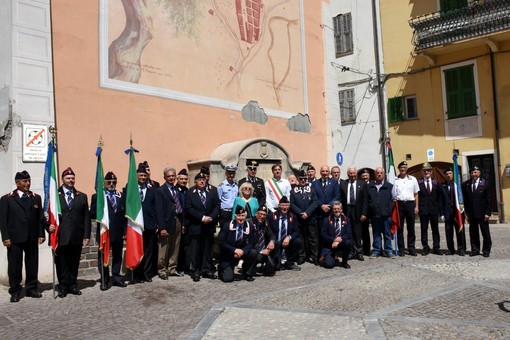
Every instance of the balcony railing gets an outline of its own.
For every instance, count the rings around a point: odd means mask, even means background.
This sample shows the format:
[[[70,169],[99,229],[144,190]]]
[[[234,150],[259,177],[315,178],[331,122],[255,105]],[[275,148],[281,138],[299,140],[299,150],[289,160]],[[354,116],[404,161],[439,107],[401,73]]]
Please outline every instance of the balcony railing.
[[[409,22],[410,26],[414,29],[413,42],[416,51],[421,51],[430,48],[464,40],[488,35],[510,29],[510,0],[487,0],[483,3],[473,2],[467,7],[461,8],[446,12],[436,12],[412,19]]]

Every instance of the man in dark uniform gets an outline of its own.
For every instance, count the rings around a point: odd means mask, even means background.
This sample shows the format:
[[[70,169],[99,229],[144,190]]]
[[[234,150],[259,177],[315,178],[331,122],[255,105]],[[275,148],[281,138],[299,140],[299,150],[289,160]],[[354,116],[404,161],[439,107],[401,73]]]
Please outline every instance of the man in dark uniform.
[[[257,198],[260,207],[266,204],[266,195],[265,191],[264,180],[256,176],[257,170],[259,163],[255,160],[247,160],[246,162],[247,172],[247,176],[239,180],[238,185],[240,188],[243,183],[248,182],[252,185],[254,189],[253,193],[253,197]]]
[[[280,270],[282,264],[284,269],[298,271],[302,269],[294,263],[299,259],[299,254],[303,246],[303,242],[300,236],[299,229],[299,225],[296,216],[290,212],[290,200],[284,195],[279,202],[278,209],[270,214],[268,220],[269,225],[276,239],[273,260],[276,270]]]
[[[267,217],[268,210],[266,206],[262,205],[258,209],[255,215],[252,219],[252,222],[254,226],[254,232],[256,241],[255,248],[257,255],[255,263],[250,271],[250,275],[254,275],[254,271],[256,264],[260,263],[262,265],[261,270],[264,276],[273,276],[275,272],[275,264],[273,261],[273,254],[275,247],[275,236],[268,224]]]
[[[178,275],[182,275],[188,272],[190,268],[190,244],[191,242],[187,226],[186,215],[184,210],[182,214],[177,216],[180,220],[181,224],[181,238],[177,270]],[[182,207],[185,207],[185,199],[187,190],[188,178],[188,173],[186,169],[181,169],[177,175],[177,182],[176,187],[178,191],[178,196]]]
[[[160,183],[152,179],[151,178],[151,171],[149,165],[147,161],[143,161],[145,162],[139,163],[139,167],[141,166],[145,167],[147,175],[147,181],[146,183],[148,187],[152,188],[158,188],[160,187]]]
[[[352,228],[352,237],[351,258],[357,259],[363,262],[362,229],[362,223],[367,220],[368,212],[368,195],[366,182],[362,180],[357,180],[357,171],[355,167],[350,167],[347,171],[348,180],[340,183],[341,198],[345,213],[349,220]]]
[[[218,278],[214,273],[215,269],[212,260],[212,250],[214,235],[218,218],[220,205],[217,191],[207,191],[206,176],[199,172],[195,177],[195,186],[191,187],[186,194],[185,210],[191,242],[191,253],[192,279],[196,282],[200,280],[201,276],[212,279]]]
[[[307,171],[308,181],[310,184],[314,182],[316,179],[316,170],[314,166],[310,164],[309,166],[308,164]]]
[[[453,235],[455,230],[457,241],[457,254],[460,256],[465,256],[466,248],[465,228],[460,229],[460,223],[463,223],[464,214],[462,211],[459,222],[456,211],[457,213],[456,196],[456,190],[460,190],[454,181],[454,174],[452,168],[448,168],[444,172],[446,176],[446,181],[441,185],[446,194],[447,202],[445,206],[444,216],[446,240],[448,250],[447,255],[452,255],[456,254]]]
[[[254,281],[252,268],[255,262],[257,255],[255,248],[254,250],[256,240],[255,238],[253,224],[246,220],[247,213],[243,207],[237,206],[235,213],[235,219],[225,224],[220,231],[219,240],[220,251],[219,274],[220,279],[224,282],[230,282],[234,281],[234,268],[240,260],[243,260],[242,267],[243,275],[246,281]]]
[[[19,302],[22,289],[21,283],[22,279],[23,253],[25,258],[25,270],[26,276],[25,281],[26,295],[35,298],[43,297],[38,289],[38,245],[45,241],[45,235],[44,231],[45,221],[40,196],[30,191],[31,179],[28,171],[22,171],[15,174],[16,190],[4,196],[0,199],[0,228],[3,244],[7,249],[8,271],[9,283],[10,302]]]
[[[298,264],[302,264],[305,260],[309,262],[317,265],[319,257],[319,232],[317,224],[316,211],[320,204],[317,198],[316,192],[308,182],[308,178],[305,171],[301,170],[298,175],[299,185],[295,186],[291,191],[290,199],[291,205],[291,211],[297,216],[301,235],[303,239],[304,245],[300,253]]]
[[[144,224],[143,237],[143,245],[144,255],[142,260],[133,273],[135,282],[152,282],[152,277],[157,276],[158,246],[157,241],[158,229],[156,213],[156,187],[147,185],[148,174],[144,165],[140,164],[137,170],[137,176],[142,207]]]
[[[110,248],[112,257],[112,286],[125,287],[127,286],[120,274],[122,263],[123,246],[127,223],[125,216],[125,206],[124,197],[121,192],[116,190],[117,176],[111,171],[104,176],[104,187],[105,203],[108,209],[109,225]],[[104,266],[101,251],[98,251],[98,268],[101,276],[105,275],[101,282],[100,290],[106,290],[109,288],[110,277],[109,268]],[[95,220],[97,216],[97,194],[93,194],[91,198],[90,215],[91,219]],[[100,243],[100,237],[101,225],[97,223],[96,241]]]
[[[64,298],[69,293],[75,295],[82,295],[81,291],[77,287],[77,279],[82,247],[89,245],[91,230],[91,222],[87,195],[75,189],[75,172],[69,167],[62,172],[62,180],[63,184],[59,189],[59,195],[61,210],[60,222],[58,232],[58,246],[56,252],[55,261],[59,287],[58,297]],[[55,231],[55,226],[50,225],[49,229],[50,233]]]
[[[482,252],[484,257],[489,257],[492,244],[489,226],[489,219],[492,212],[490,189],[489,183],[486,179],[480,178],[480,170],[478,166],[473,166],[470,170],[471,179],[464,182],[463,190],[465,201],[466,214],[469,222],[469,230],[471,246],[471,252],[470,256],[475,256],[480,255],[480,230],[483,238],[483,245]]]
[[[424,257],[430,253],[430,248],[428,244],[428,227],[429,221],[431,226],[433,241],[433,254],[442,255],[440,248],[440,236],[438,224],[438,220],[439,216],[444,216],[444,204],[446,199],[444,196],[444,192],[437,181],[431,177],[432,173],[432,166],[427,162],[422,166],[423,178],[418,181],[419,187],[419,211],[421,235],[421,241],[423,249],[422,254]]]
[[[332,213],[323,223],[321,229],[321,235],[323,243],[323,247],[321,253],[321,264],[326,268],[333,268],[337,257],[342,259],[341,266],[346,269],[350,269],[351,268],[348,262],[351,250],[351,244],[352,234],[351,225],[348,217],[343,214],[342,204],[338,201],[332,203]]]
[[[368,256],[372,255],[371,254],[371,247],[370,226],[370,222],[367,214],[367,218],[362,222],[362,243],[363,255]],[[368,196],[368,187],[370,180],[370,172],[367,168],[363,168],[365,169],[360,170],[360,179],[364,181],[366,183],[367,189],[367,198]]]

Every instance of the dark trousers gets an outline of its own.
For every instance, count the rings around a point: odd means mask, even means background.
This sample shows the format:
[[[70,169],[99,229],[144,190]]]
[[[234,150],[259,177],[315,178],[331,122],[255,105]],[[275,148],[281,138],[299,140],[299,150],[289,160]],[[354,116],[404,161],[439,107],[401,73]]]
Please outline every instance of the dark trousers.
[[[199,235],[192,235],[191,238],[191,255],[190,253],[192,271],[195,275],[208,274],[215,272],[212,261],[212,248],[214,240],[214,234],[204,233]]]
[[[428,244],[428,226],[430,222],[432,232],[433,242],[433,251],[439,251],[440,247],[440,236],[438,224],[438,215],[433,215],[427,214],[429,215],[420,215],[421,242],[423,250],[427,252],[431,250]]]
[[[457,250],[460,255],[466,252],[466,247],[465,228],[459,231],[459,225],[454,218],[454,213],[450,218],[445,221],[445,231],[447,247],[451,254],[455,254],[454,236],[454,229],[456,234],[457,242]],[[452,208],[452,211],[455,211],[454,208]]]
[[[300,249],[299,260],[303,260],[307,257],[312,259],[314,261],[318,261],[319,243],[319,234],[317,224],[315,218],[299,221],[300,232],[303,239],[304,246]]]
[[[370,223],[368,217],[367,220],[363,221],[361,225],[362,233],[362,246],[363,254],[368,256],[369,255],[370,255],[371,246],[370,229]]]
[[[224,225],[232,221],[232,209],[221,209],[220,212],[219,217],[220,229],[222,229]]]
[[[407,226],[407,247],[409,252],[415,252],[415,243],[416,239],[415,232],[415,212],[414,212],[416,205],[414,201],[408,201],[406,202],[402,201],[398,201],[398,205],[400,218],[400,226],[398,229],[398,247],[400,252],[403,252],[405,248],[404,237],[404,222]]]
[[[323,267],[328,268],[333,268],[335,264],[337,255],[342,259],[342,264],[347,264],[349,256],[352,250],[352,245],[350,241],[345,241],[345,240],[340,243],[336,249],[328,248],[324,248],[321,253],[323,259],[322,263]]]
[[[188,232],[181,234],[181,241],[179,247],[179,252],[177,270],[179,272],[187,272],[190,270],[191,262],[190,256],[191,242],[191,238]]]
[[[264,255],[260,253],[256,252],[256,260],[254,264],[250,270],[250,275],[254,275],[255,268],[256,264],[260,263],[261,264],[263,265],[263,269],[262,273],[265,275],[270,276],[274,275],[275,271],[275,264],[273,260],[273,256],[271,253],[268,255]]]
[[[471,253],[480,253],[480,230],[483,238],[483,246],[482,250],[483,254],[490,254],[492,244],[488,221],[483,218],[479,218],[469,217],[469,231],[471,247]]]
[[[351,222],[352,230],[352,239],[351,254],[355,255],[362,254],[362,223],[360,219],[361,217],[356,214],[355,205],[347,205],[345,212],[347,216]]]
[[[103,265],[102,252],[98,250],[98,269],[101,276],[104,274],[105,283],[108,283],[110,279],[110,266],[112,271],[113,280],[122,281],[122,278],[120,274],[122,263],[123,245],[123,241],[118,241],[116,242],[110,242],[111,261],[109,267],[104,267]]]
[[[67,245],[65,246],[59,245],[56,252],[55,260],[57,276],[59,284],[59,290],[66,292],[72,289],[77,288],[77,279],[80,259],[81,257],[82,245]]]
[[[141,262],[134,272],[135,279],[153,278],[157,273],[158,250],[156,229],[145,229],[143,232],[143,238],[144,256]]]
[[[287,262],[291,263],[298,262],[300,250],[303,248],[303,240],[299,237],[291,240],[286,248],[283,248],[282,244],[282,240],[275,242],[275,248],[272,253],[273,255],[272,259],[275,264],[276,270],[279,270],[281,265],[282,252],[284,251],[287,258]]]
[[[11,294],[19,294],[22,289],[21,283],[22,279],[23,253],[24,253],[25,267],[26,274],[25,285],[27,292],[37,289],[38,281],[37,283],[38,267],[38,243],[36,239],[35,241],[29,241],[22,243],[13,243],[7,250],[9,285],[10,285],[9,292]]]
[[[218,269],[219,273],[219,278],[224,282],[230,282],[234,281],[234,268],[239,261],[239,259],[234,258],[233,254],[226,255],[222,253]],[[243,261],[242,267],[242,271],[244,276],[253,276],[253,268],[256,260],[257,254],[256,250],[252,249],[244,254],[241,258]]]

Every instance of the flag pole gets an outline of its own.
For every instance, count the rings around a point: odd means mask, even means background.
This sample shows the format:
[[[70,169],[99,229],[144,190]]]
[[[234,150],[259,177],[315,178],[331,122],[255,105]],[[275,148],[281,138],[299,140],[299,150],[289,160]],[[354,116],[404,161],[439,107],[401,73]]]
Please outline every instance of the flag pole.
[[[52,281],[53,299],[56,299],[56,277],[55,279],[56,273],[56,263],[55,261],[56,257],[55,248],[54,250],[52,246]],[[57,128],[53,126],[49,126],[49,131],[51,135],[51,143],[52,141],[54,148],[55,146]]]
[[[106,284],[105,276],[104,255],[104,245],[102,248],[101,237],[100,240],[100,247],[99,245],[100,250],[101,272],[101,288],[105,288]],[[102,138],[101,134],[98,143],[98,148],[102,149],[104,145],[104,142]],[[100,194],[98,191],[101,189],[101,194],[103,194],[104,188],[99,188],[97,188],[97,183],[96,184],[96,199]],[[101,223],[96,220],[96,230],[98,230],[101,234]],[[98,159],[100,159],[101,155],[100,156],[99,154]],[[104,204],[106,205],[107,203],[105,200]],[[96,176],[96,180],[97,182],[97,177]],[[102,165],[101,163],[101,167],[102,169]],[[100,174],[103,175],[103,173]]]

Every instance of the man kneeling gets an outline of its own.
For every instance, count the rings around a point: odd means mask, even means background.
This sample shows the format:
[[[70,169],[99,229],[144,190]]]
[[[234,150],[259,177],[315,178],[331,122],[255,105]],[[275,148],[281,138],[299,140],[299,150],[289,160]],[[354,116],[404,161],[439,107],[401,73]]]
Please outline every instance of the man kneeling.
[[[219,243],[221,250],[219,268],[219,277],[224,282],[230,282],[234,281],[234,268],[241,258],[243,261],[242,270],[244,278],[248,281],[253,281],[254,279],[252,275],[253,267],[256,259],[257,253],[254,248],[256,241],[254,233],[254,228],[252,223],[246,220],[247,212],[242,206],[237,206],[235,213],[235,219],[226,224],[221,230],[219,238]]]
[[[349,219],[343,214],[342,205],[339,201],[334,201],[332,207],[332,213],[329,218],[324,221],[321,230],[321,236],[323,240],[323,245],[320,262],[325,268],[333,268],[335,264],[336,258],[342,258],[341,266],[344,268],[349,269],[348,259],[351,248],[352,231]]]

